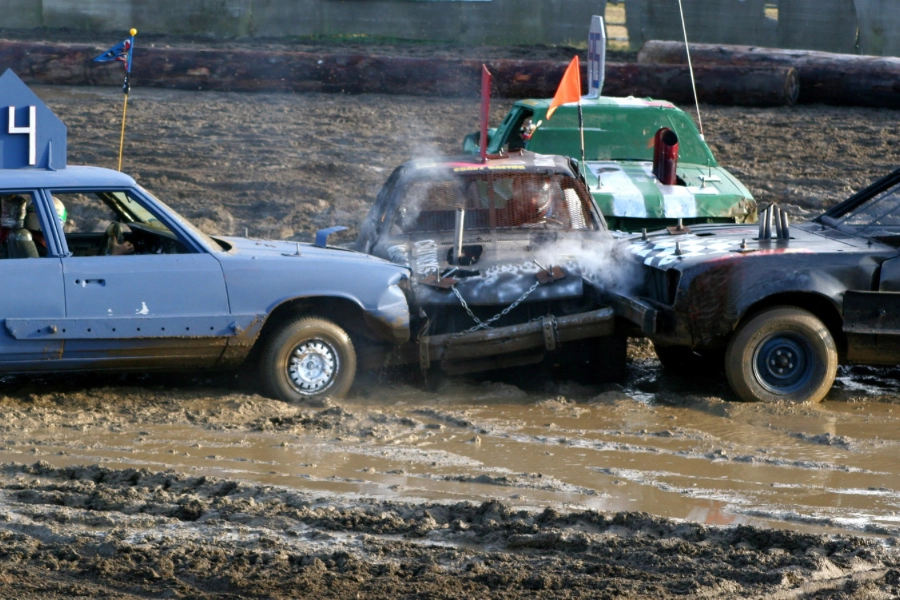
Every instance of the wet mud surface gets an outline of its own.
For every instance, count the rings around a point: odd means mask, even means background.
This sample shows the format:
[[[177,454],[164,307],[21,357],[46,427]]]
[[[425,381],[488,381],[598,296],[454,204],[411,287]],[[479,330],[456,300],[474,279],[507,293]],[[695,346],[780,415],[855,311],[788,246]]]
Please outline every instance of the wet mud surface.
[[[102,375],[3,379],[0,389],[0,595],[42,597],[100,596],[535,597],[885,598],[900,595],[900,394],[900,377],[894,369],[845,368],[825,403],[815,406],[737,404],[721,377],[683,378],[663,373],[647,343],[632,343],[628,379],[622,386],[597,387],[496,378],[446,380],[429,392],[378,374],[365,375],[346,400],[313,406],[291,406],[257,396],[252,378],[226,375]],[[207,231],[308,241],[317,228],[343,223],[354,229],[392,168],[414,155],[458,150],[463,134],[478,127],[478,100],[381,96],[192,93],[134,89],[130,106],[124,165],[142,184]],[[898,164],[896,111],[809,106],[790,109],[743,109],[701,106],[705,133],[719,160],[741,178],[760,201],[786,203],[796,219],[830,206]],[[122,96],[116,89],[36,88],[69,127],[69,162],[115,167]],[[493,113],[496,124],[511,103],[497,99]]]

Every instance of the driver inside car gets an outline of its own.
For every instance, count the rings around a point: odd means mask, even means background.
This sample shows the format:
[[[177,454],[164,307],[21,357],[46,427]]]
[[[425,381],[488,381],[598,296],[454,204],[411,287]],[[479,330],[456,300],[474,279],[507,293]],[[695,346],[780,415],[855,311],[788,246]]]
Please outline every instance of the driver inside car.
[[[503,209],[498,212],[498,225],[510,227],[558,227],[563,226],[562,215],[558,214],[560,210],[562,191],[558,183],[550,177],[538,178],[515,178],[512,183],[512,196]]]
[[[18,194],[0,197],[0,258],[35,258],[39,256],[30,232],[25,228],[26,206],[28,199]]]
[[[106,229],[107,243],[104,255],[117,256],[134,254],[135,250],[133,244],[125,239],[125,234],[130,232],[130,228],[125,224],[118,222],[113,222]]]
[[[42,257],[47,257],[47,245],[46,240],[41,229],[39,219],[33,202],[29,201],[26,208],[26,214],[24,222],[24,226],[30,232],[33,239],[39,256]],[[65,205],[57,198],[53,196],[54,208],[61,225],[64,226],[67,219],[67,211]]]

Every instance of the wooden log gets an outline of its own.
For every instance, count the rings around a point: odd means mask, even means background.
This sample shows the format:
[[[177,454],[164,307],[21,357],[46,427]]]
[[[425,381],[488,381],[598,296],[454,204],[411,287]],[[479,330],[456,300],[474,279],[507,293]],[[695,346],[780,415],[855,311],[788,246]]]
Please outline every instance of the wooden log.
[[[138,47],[134,50],[133,87],[157,87],[192,90],[373,93],[441,96],[475,96],[479,93],[481,61],[469,59],[418,58],[365,55],[334,55],[298,52],[276,52],[249,50],[210,50]],[[91,61],[104,49],[81,44],[43,44],[0,41],[0,71],[11,68],[28,83],[49,83],[75,85],[121,85],[124,73],[118,64],[98,64]],[[742,67],[705,67],[697,72],[698,93],[702,102],[762,106],[791,104],[796,98],[796,75],[789,69],[758,69]],[[655,97],[681,103],[693,103],[688,72],[685,67],[626,64],[608,64],[604,93],[608,95]],[[513,98],[552,97],[567,66],[567,62],[507,60],[487,60],[486,64],[493,74],[495,96]]]
[[[691,44],[690,51],[693,65],[768,66],[792,66],[796,68],[800,84],[799,103],[821,103],[842,106],[862,106],[900,109],[900,58],[865,56],[821,52],[724,45]],[[637,56],[639,64],[687,64],[685,46],[679,42],[650,41],[645,44]]]
[[[739,66],[700,66],[695,68],[695,77],[699,102],[712,104],[753,106],[790,106],[796,102],[799,92],[799,83],[796,71],[789,67],[762,68]],[[630,64],[608,64],[603,94],[611,96],[648,96],[668,100],[677,104],[694,104],[689,68],[681,65]]]
[[[159,87],[190,90],[327,92],[408,94],[415,95],[478,95],[482,60],[469,60],[245,50],[210,50],[138,47],[134,50],[132,84],[136,87]],[[99,64],[91,62],[93,57],[103,52],[103,48],[80,44],[53,44],[0,41],[0,71],[11,68],[27,83],[82,85],[116,85],[122,83],[123,73],[119,64]],[[490,60],[485,62],[495,76],[495,94],[512,97],[542,96],[554,93],[567,63],[550,61]]]

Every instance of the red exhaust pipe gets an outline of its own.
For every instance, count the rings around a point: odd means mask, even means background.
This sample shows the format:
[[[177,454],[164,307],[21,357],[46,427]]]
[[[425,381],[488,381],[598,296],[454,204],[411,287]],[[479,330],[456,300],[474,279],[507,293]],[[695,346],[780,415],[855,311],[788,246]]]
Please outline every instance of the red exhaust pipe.
[[[677,181],[676,168],[677,170],[678,144],[678,138],[674,131],[668,128],[662,128],[655,133],[654,142],[654,156],[652,172],[663,185],[676,185]]]

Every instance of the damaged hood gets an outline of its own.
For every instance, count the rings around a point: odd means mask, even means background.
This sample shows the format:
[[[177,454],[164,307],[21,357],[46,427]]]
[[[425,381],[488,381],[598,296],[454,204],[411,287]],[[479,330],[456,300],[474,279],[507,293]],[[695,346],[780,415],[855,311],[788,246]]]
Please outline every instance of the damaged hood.
[[[686,270],[696,266],[736,259],[790,255],[867,252],[872,253],[873,247],[867,239],[853,236],[812,222],[791,227],[789,240],[770,239],[759,241],[757,226],[723,225],[692,226],[689,234],[671,235],[664,231],[649,235],[645,242],[639,235],[631,238],[628,247],[631,254],[646,266],[661,269],[671,269]]]
[[[752,220],[756,215],[756,204],[749,191],[724,168],[703,166],[687,163],[678,163],[677,175],[685,185],[663,185],[652,173],[652,161],[609,161],[586,161],[588,186],[602,214],[620,217],[648,219],[704,218],[733,218],[737,223]]]
[[[573,236],[571,232],[565,233],[565,242],[554,232],[539,231],[530,233],[508,232],[465,239],[464,250],[475,259],[471,264],[457,265],[451,263],[453,242],[421,236],[396,237],[385,241],[385,253],[394,262],[412,268],[416,301],[423,305],[446,304],[458,305],[459,301],[451,286],[472,306],[507,305],[516,300],[537,283],[537,287],[528,295],[527,302],[580,298],[584,292],[583,270],[578,260],[580,252],[596,245],[597,232],[587,232],[583,235]]]
[[[215,239],[222,241],[231,247],[230,254],[248,257],[272,258],[281,257],[289,259],[298,257],[319,260],[368,263],[384,263],[388,262],[376,257],[351,250],[333,247],[322,248],[309,243],[303,243],[284,241],[250,239],[245,238],[216,236]]]

